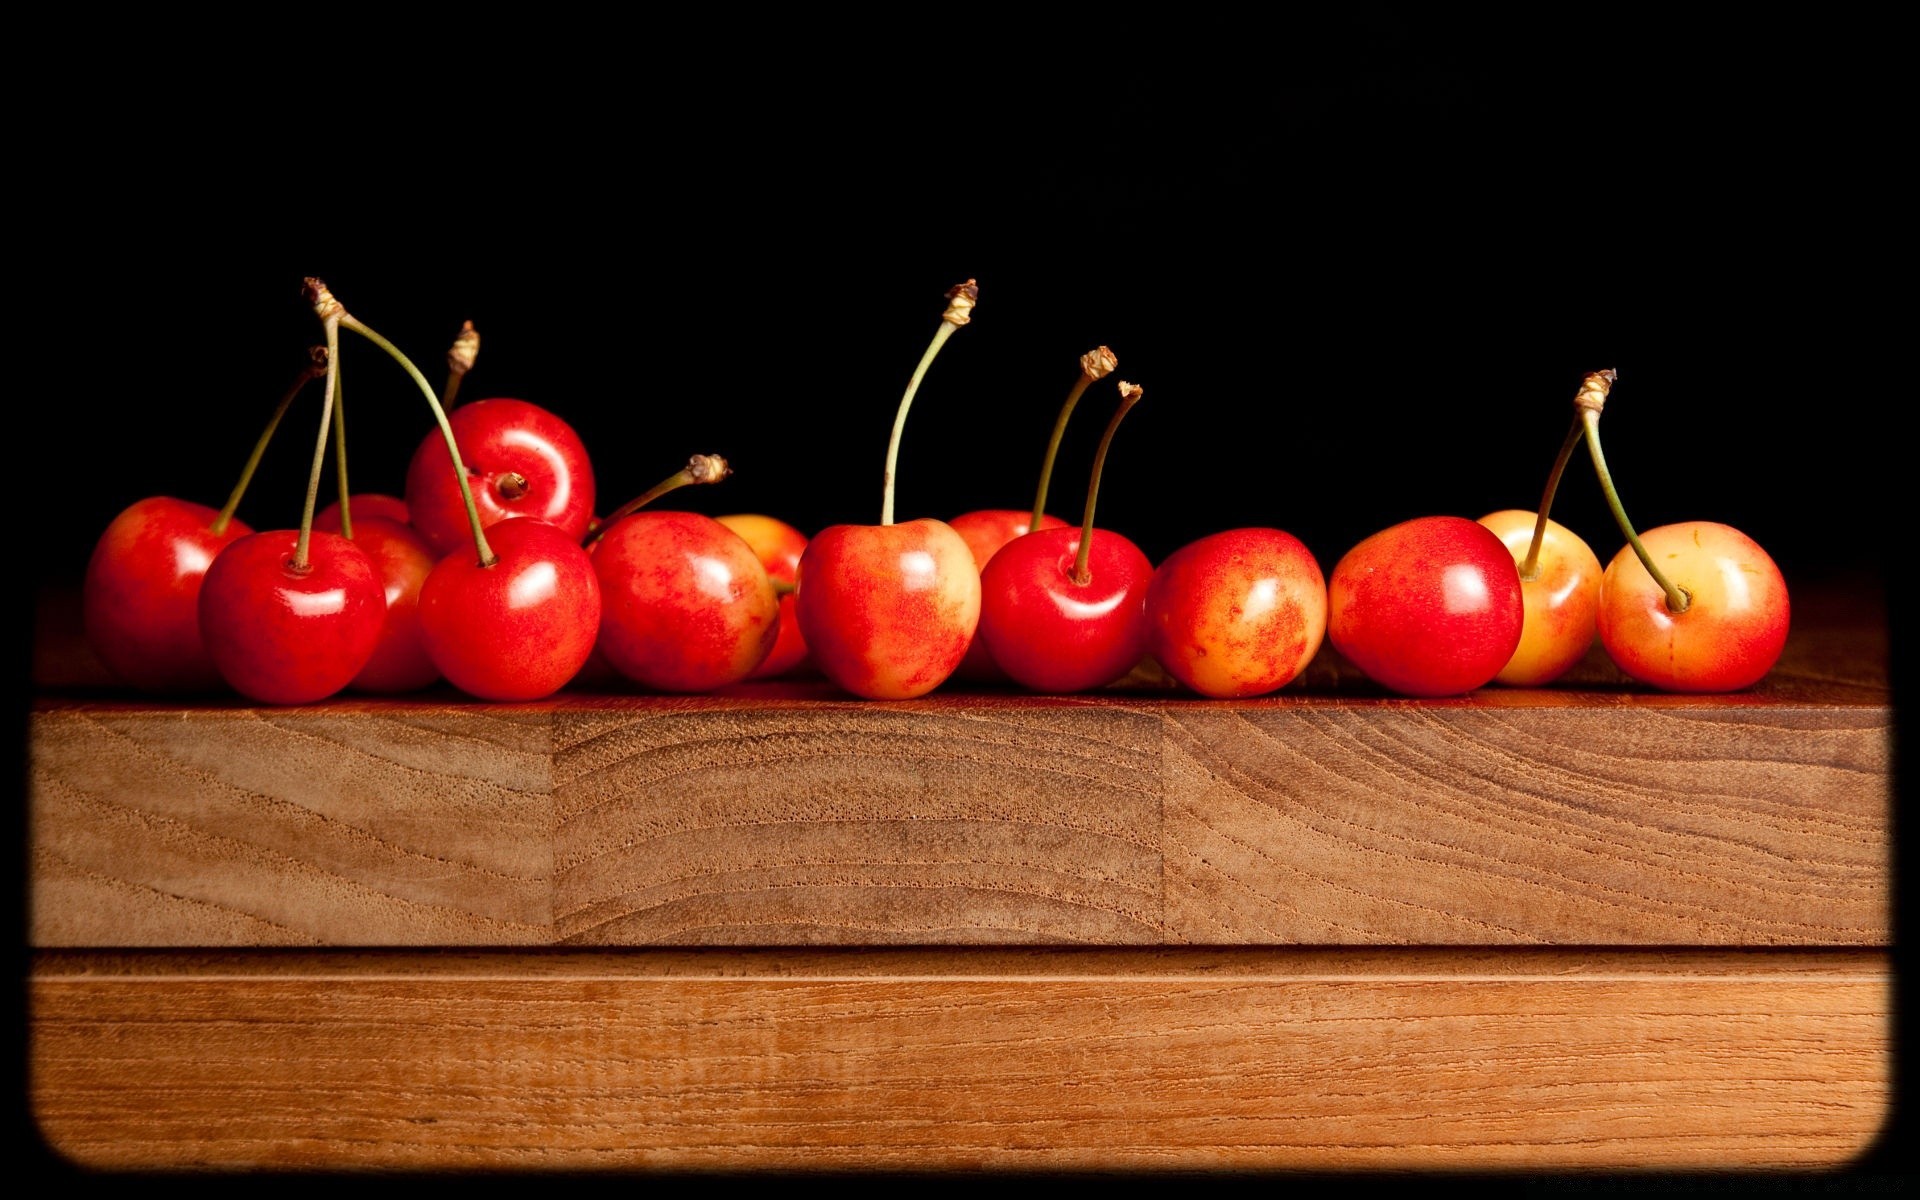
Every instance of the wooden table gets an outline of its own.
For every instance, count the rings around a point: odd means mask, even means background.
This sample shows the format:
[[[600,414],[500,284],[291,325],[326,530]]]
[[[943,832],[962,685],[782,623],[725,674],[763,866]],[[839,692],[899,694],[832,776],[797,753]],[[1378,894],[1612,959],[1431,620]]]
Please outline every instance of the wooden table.
[[[707,1169],[1719,1168],[1835,1166],[1867,1149],[1891,1102],[1891,727],[1884,614],[1851,592],[1801,603],[1786,659],[1754,692],[1701,699],[1629,687],[1596,655],[1568,687],[1415,702],[1384,697],[1329,654],[1280,696],[1226,704],[1141,688],[1065,699],[975,692],[893,704],[855,702],[821,684],[746,686],[718,696],[565,695],[539,705],[477,705],[447,694],[280,709],[118,700],[55,668],[30,718],[30,1105],[44,1138],[71,1161],[100,1168]]]

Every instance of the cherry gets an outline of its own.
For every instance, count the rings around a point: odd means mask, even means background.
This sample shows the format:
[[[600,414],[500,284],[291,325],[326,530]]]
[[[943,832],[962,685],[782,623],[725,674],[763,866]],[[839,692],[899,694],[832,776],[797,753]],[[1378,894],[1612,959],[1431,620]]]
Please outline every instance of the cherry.
[[[349,496],[351,520],[358,522],[364,518],[377,517],[405,525],[410,524],[410,516],[405,500],[391,495],[378,493],[356,493]],[[317,512],[314,519],[314,528],[339,533],[342,529],[341,504],[337,499]]]
[[[400,693],[423,689],[441,678],[426,649],[420,633],[418,606],[420,590],[436,563],[428,543],[412,527],[385,517],[354,517],[354,542],[370,560],[384,587],[386,614],[374,652],[350,685],[357,690],[381,693]],[[357,514],[360,505],[356,498],[352,507]]]
[[[207,570],[223,548],[255,531],[233,517],[270,441],[294,399],[309,382],[324,375],[330,357],[325,347],[313,347],[294,383],[283,396],[256,443],[222,510],[170,497],[150,497],[125,508],[106,528],[90,556],[82,593],[83,621],[90,647],[108,668],[132,686],[151,692],[193,692],[217,689],[222,679],[203,642],[199,625],[199,594]]]
[[[170,497],[152,497],[136,502],[115,517],[96,544],[87,568],[82,594],[84,623],[88,642],[103,663],[124,681],[142,690],[157,693],[207,691],[218,687],[222,679],[200,636],[198,598],[207,570],[223,548],[254,531],[236,519],[217,529],[218,514],[213,508]]]
[[[1584,657],[1595,640],[1601,569],[1597,558],[1584,540],[1548,517],[1565,468],[1582,437],[1582,424],[1577,416],[1552,466],[1537,513],[1506,509],[1481,517],[1479,523],[1493,531],[1514,555],[1522,589],[1524,613],[1522,637],[1508,663],[1495,675],[1495,682],[1516,686],[1541,686],[1558,678]],[[1611,370],[1588,373],[1582,381],[1581,394],[1597,391],[1603,397],[1616,376]]]
[[[1117,359],[1109,348],[1103,345],[1080,357],[1080,373],[1058,412],[1043,459],[1035,500],[1031,511],[996,509],[970,511],[954,518],[949,524],[967,543],[981,572],[999,549],[1020,536],[1039,529],[1066,528],[1065,522],[1044,512],[1053,466],[1070,417],[1087,387],[1117,368]],[[974,682],[987,682],[1006,678],[977,637],[956,672],[956,677]]]
[[[470,695],[491,701],[527,701],[551,695],[579,673],[593,649],[600,625],[602,600],[594,565],[585,551],[554,525],[528,518],[510,518],[487,528],[488,558],[476,559],[470,549],[443,557],[422,585],[419,598],[420,629],[428,656],[451,684]]]
[[[1591,458],[1609,506],[1628,543],[1609,564],[1601,582],[1598,619],[1600,640],[1615,663],[1633,678],[1663,690],[1683,692],[1725,692],[1750,687],[1770,671],[1783,650],[1790,626],[1790,602],[1784,578],[1770,556],[1746,534],[1719,523],[1693,522],[1664,526],[1637,535],[1622,505],[1604,457],[1598,428],[1607,392],[1576,397],[1576,406]]]
[[[571,427],[550,411],[520,399],[498,398],[475,401],[455,409],[450,416],[454,436],[467,458],[467,475],[477,484],[470,489],[484,527],[516,515],[551,522],[576,544],[584,535],[593,511],[595,488],[593,471],[583,444]],[[454,467],[443,439],[430,434],[418,447],[409,465],[405,491],[411,519],[440,554],[450,552],[468,537],[462,491],[448,480]]]
[[[200,629],[209,653],[223,678],[239,693],[261,703],[293,706],[323,699],[343,689],[366,665],[379,639],[386,607],[377,571],[365,553],[345,538],[322,531],[311,534],[304,566],[299,560],[301,533],[296,530],[274,530],[239,539],[222,551],[208,570],[198,603]]]
[[[622,674],[652,689],[679,692],[705,691],[743,680],[767,657],[778,635],[780,602],[765,568],[745,541],[715,519],[691,512],[637,512],[613,524],[596,543],[592,556],[605,602],[598,646],[611,665]]]
[[[1303,543],[1286,531],[1269,528],[1241,528],[1208,535],[1178,549],[1159,566],[1149,585],[1146,601],[1148,652],[1172,676],[1189,689],[1213,698],[1238,698],[1266,694],[1293,680],[1317,654],[1327,626],[1327,589],[1319,565]]]
[[[1337,563],[1328,584],[1328,632],[1336,648],[1371,678],[1390,689],[1413,697],[1463,694],[1487,683],[1508,663],[1521,639],[1525,605],[1514,559],[1500,538],[1483,525],[1456,516],[1435,516],[1406,521],[1362,540]]]
[[[774,646],[764,661],[749,674],[748,679],[774,678],[797,671],[807,659],[806,643],[798,625],[794,591],[797,587],[798,565],[808,543],[807,537],[792,525],[765,514],[728,514],[715,519],[743,538],[753,550],[779,593],[779,629]]]
[[[949,525],[929,518],[894,524],[894,481],[900,436],[913,398],[931,362],[954,331],[968,322],[979,291],[972,279],[950,291],[941,324],[911,377],[897,411],[887,453],[881,520],[879,526],[832,525],[811,540],[800,563],[797,611],[801,628],[815,663],[829,679],[850,692],[872,699],[902,699],[926,694],[948,679],[966,653],[977,624],[980,607],[980,577],[967,544]]]
[[[977,642],[985,645],[994,663],[1016,682],[1038,691],[1071,692],[1102,686],[1126,675],[1144,656],[1147,637],[1145,598],[1154,567],[1137,546],[1124,536],[1094,528],[1094,510],[1106,454],[1119,423],[1142,395],[1142,389],[1123,381],[1118,384],[1122,398],[1096,452],[1082,526],[1078,529],[1041,529],[1014,539],[998,550],[981,575],[981,614]]]

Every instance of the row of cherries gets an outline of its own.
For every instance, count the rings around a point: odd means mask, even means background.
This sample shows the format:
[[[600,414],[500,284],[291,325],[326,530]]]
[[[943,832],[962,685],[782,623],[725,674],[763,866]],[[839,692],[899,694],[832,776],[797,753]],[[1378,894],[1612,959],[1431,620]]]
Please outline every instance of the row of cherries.
[[[944,521],[893,521],[894,468],[908,409],[929,366],[978,301],[973,280],[949,292],[947,309],[895,413],[878,526],[834,525],[810,540],[776,517],[639,510],[674,488],[724,479],[725,460],[703,455],[641,497],[597,520],[593,470],[578,436],[556,415],[519,399],[453,404],[479,343],[469,324],[449,352],[447,383],[438,395],[409,360],[311,278],[306,292],[328,338],[281,403],[223,510],[163,497],[142,500],[121,513],[98,541],[85,581],[84,616],[91,646],[112,671],[141,690],[173,694],[227,686],[256,702],[300,705],[346,689],[401,693],[445,680],[481,700],[532,700],[615,673],[656,691],[696,692],[812,666],[850,693],[879,700],[919,697],[955,677],[1063,693],[1105,687],[1151,659],[1187,688],[1213,698],[1263,695],[1296,678],[1327,638],[1372,679],[1407,696],[1453,696],[1495,681],[1528,687],[1553,681],[1585,655],[1596,637],[1632,677],[1668,691],[1735,691],[1763,678],[1783,648],[1789,615],[1785,582],[1764,550],[1735,529],[1703,521],[1635,533],[1620,504],[1600,449],[1598,422],[1614,373],[1587,375],[1539,510],[1411,520],[1364,539],[1326,576],[1298,538],[1275,528],[1242,528],[1199,538],[1155,568],[1129,538],[1093,525],[1102,465],[1119,424],[1144,392],[1126,381],[1095,458],[1081,526],[1044,514],[1054,458],[1075,405],[1118,365],[1107,347],[1088,353],[1054,425],[1032,510],[987,510]],[[379,344],[416,380],[440,426],[413,454],[403,499],[348,491],[338,361],[341,328]],[[270,437],[303,385],[324,378],[326,399],[300,529],[255,533],[232,516]],[[1567,460],[1584,441],[1628,544],[1604,572],[1585,542],[1546,516]],[[331,428],[342,501],[314,511]]]

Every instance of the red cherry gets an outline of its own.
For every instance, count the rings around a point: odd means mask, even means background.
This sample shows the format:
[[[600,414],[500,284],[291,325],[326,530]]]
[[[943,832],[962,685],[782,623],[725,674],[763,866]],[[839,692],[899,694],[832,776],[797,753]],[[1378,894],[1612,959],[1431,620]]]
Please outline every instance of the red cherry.
[[[150,497],[128,507],[112,521],[97,542],[87,569],[82,598],[84,623],[89,643],[102,662],[127,683],[151,693],[209,691],[221,687],[221,677],[204,645],[199,626],[199,594],[208,568],[225,547],[254,531],[235,519],[218,535],[211,529],[218,515],[213,508],[169,497]]]
[[[797,610],[801,628],[814,661],[829,679],[853,694],[875,699],[903,699],[927,694],[947,679],[964,657],[978,622],[981,596],[979,575],[966,542],[942,521],[924,519],[877,526],[835,525],[813,537],[801,561]]]
[[[702,692],[742,680],[768,656],[778,632],[779,601],[767,572],[744,539],[712,518],[687,512],[643,511],[619,519],[596,541],[591,557],[600,581],[604,604],[598,648],[616,670],[646,687],[665,691]]]
[[[978,569],[983,572],[989,562],[1000,549],[1017,538],[1031,531],[1031,514],[1028,510],[974,510],[956,517],[950,524],[968,544]],[[976,638],[955,674],[955,678],[978,683],[1005,681],[1009,677],[994,661],[984,641]],[[1041,529],[1068,528],[1065,521],[1046,513],[1039,524]]]
[[[1665,575],[1690,598],[1685,613],[1672,612],[1663,589],[1654,581],[1630,546],[1623,547],[1607,568],[1600,587],[1599,633],[1608,653],[1624,672],[1663,691],[1724,692],[1748,688],[1767,674],[1782,653],[1790,624],[1790,604],[1783,576],[1769,555],[1747,535],[1724,524],[1689,522],[1648,530],[1641,539]]]
[[[442,558],[422,585],[419,602],[420,627],[428,655],[450,683],[478,699],[523,702],[551,695],[570,680],[586,662],[594,646],[601,617],[601,594],[593,566],[586,552],[559,528],[537,519],[505,519],[487,530],[487,539],[497,561],[482,567],[471,544]]]
[[[1215,698],[1247,697],[1271,692],[1291,681],[1307,666],[1321,645],[1327,622],[1327,590],[1318,563],[1304,545],[1288,532],[1269,528],[1242,528],[1208,535],[1175,551],[1155,572],[1146,597],[1148,652],[1177,680],[1194,691]]]
[[[1459,517],[1435,516],[1406,521],[1364,539],[1339,561],[1328,584],[1329,634],[1336,648],[1371,678],[1393,691],[1412,696],[1444,696],[1468,692],[1489,682],[1511,658],[1524,630],[1524,602],[1514,558],[1498,536],[1481,524]]]
[[[370,558],[385,590],[386,614],[375,651],[350,686],[358,690],[381,693],[400,693],[423,689],[441,677],[426,651],[419,628],[418,606],[420,589],[437,562],[428,544],[412,527],[384,517],[359,517],[359,499],[354,499],[354,543]]]
[[[304,571],[293,564],[300,533],[295,530],[274,530],[245,537],[228,546],[210,566],[199,599],[200,626],[208,651],[223,678],[239,693],[261,703],[289,705],[315,702],[339,692],[367,664],[379,637],[386,609],[382,587],[374,565],[356,545],[336,534],[313,532]]]
[[[753,550],[773,582],[797,587],[799,562],[809,540],[798,529],[774,517],[758,514],[729,514],[715,519],[742,537]],[[791,590],[779,595],[779,629],[774,646],[765,660],[748,675],[748,679],[775,678],[798,670],[807,659],[807,649],[795,610],[795,596]]]
[[[1099,529],[1093,530],[1085,583],[1073,577],[1082,534],[1079,528],[1045,529],[1010,541],[996,553],[981,576],[982,601],[978,640],[986,644],[993,662],[1018,684],[1042,692],[1074,692],[1102,686],[1126,675],[1145,655],[1147,636],[1145,599],[1154,568],[1141,550],[1125,536]]]
[[[594,509],[595,477],[586,450],[574,430],[553,413],[520,399],[487,399],[464,405],[447,414],[470,479],[473,497],[483,528],[512,517],[534,518],[555,525],[576,545],[583,537]],[[471,545],[471,529],[443,435],[436,429],[421,442],[410,463],[405,490],[410,519],[440,555]]]
[[[351,494],[351,513],[358,534],[358,525],[363,519],[377,517],[391,520],[403,525],[410,524],[410,515],[405,501],[398,497],[375,493]],[[341,532],[340,505],[337,500],[316,513],[312,528],[331,532]]]

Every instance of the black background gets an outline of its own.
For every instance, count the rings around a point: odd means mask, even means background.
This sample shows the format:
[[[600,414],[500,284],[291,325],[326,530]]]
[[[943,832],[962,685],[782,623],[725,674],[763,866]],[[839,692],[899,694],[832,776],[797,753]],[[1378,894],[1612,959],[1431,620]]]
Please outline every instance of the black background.
[[[672,503],[709,512],[768,511],[804,529],[878,519],[882,459],[894,405],[954,282],[977,277],[981,305],[932,370],[910,421],[901,462],[900,517],[1028,505],[1046,432],[1083,351],[1104,341],[1146,391],[1108,465],[1100,525],[1130,534],[1157,561],[1191,538],[1242,524],[1290,529],[1330,567],[1361,536],[1412,516],[1533,506],[1586,370],[1620,370],[1605,426],[1617,481],[1642,528],[1687,518],[1728,521],[1770,548],[1795,588],[1820,576],[1883,573],[1896,537],[1892,414],[1905,405],[1907,209],[1892,180],[1911,139],[1898,125],[1887,28],[1836,21],[1627,20],[1607,12],[1554,24],[1373,8],[1278,30],[1154,17],[1054,38],[953,11],[939,35],[822,13],[630,39],[598,26],[457,25],[400,46],[372,27],[320,16],[304,31],[121,25],[42,53],[65,72],[18,110],[11,323],[10,465],[32,584],[77,582],[97,533],[129,502],[162,493],[217,505],[319,328],[299,291],[310,273],[439,378],[446,342],[470,318],[486,340],[464,396],[517,395],[572,422],[592,452],[606,511],[704,450],[727,454],[738,474]],[[343,358],[357,490],[395,491],[431,417],[397,367],[349,336]],[[311,391],[274,448],[241,515],[258,529],[296,524],[316,414]],[[1051,510],[1076,521],[1092,448],[1113,392],[1091,391],[1063,452]],[[1576,462],[1555,514],[1608,558],[1620,544],[1584,462]],[[1891,1143],[1875,1168],[1908,1161]]]

